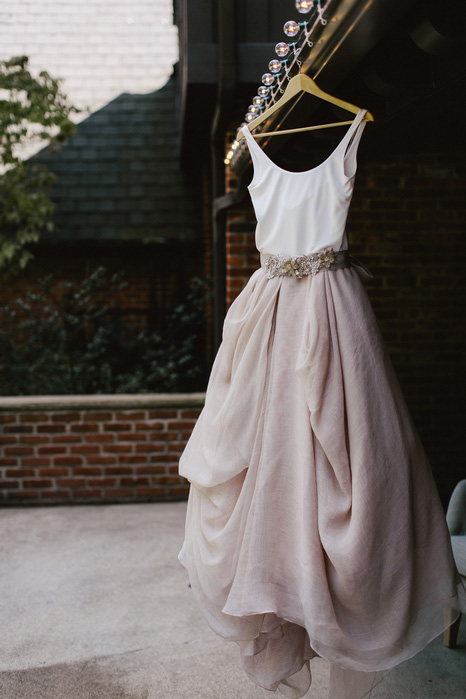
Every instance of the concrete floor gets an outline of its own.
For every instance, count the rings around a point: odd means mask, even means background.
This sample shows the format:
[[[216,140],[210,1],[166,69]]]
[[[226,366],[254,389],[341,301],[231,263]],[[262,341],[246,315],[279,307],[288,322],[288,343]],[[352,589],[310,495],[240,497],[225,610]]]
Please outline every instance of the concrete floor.
[[[194,604],[184,570],[176,558],[183,539],[185,503],[14,509],[0,510],[0,699],[270,699],[274,694],[256,687],[239,668],[237,647],[218,638],[206,625]],[[372,699],[466,699],[466,619],[462,622],[457,650],[448,650],[439,637],[418,656],[394,670],[373,692]],[[314,681],[308,699],[326,699],[327,663],[318,660],[312,663]]]

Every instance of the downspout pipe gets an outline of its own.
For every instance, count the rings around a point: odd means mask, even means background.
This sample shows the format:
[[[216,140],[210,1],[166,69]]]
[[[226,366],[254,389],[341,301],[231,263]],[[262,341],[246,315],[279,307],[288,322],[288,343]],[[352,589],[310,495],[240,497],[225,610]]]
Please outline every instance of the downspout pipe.
[[[225,146],[224,139],[231,113],[237,79],[236,50],[236,17],[234,0],[217,0],[218,20],[218,87],[216,105],[211,128],[210,141],[212,181],[212,227],[214,294],[213,310],[214,350],[220,345],[224,318],[226,311],[226,260],[225,237],[225,179],[224,156]]]

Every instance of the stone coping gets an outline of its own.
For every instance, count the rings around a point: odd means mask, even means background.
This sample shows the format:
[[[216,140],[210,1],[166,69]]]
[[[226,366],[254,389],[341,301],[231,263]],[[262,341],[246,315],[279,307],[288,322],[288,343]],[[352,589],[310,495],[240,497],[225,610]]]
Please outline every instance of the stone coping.
[[[171,394],[131,394],[85,395],[32,396],[10,397],[0,397],[0,412],[23,412],[41,410],[52,411],[86,409],[96,410],[105,409],[123,409],[127,410],[169,408],[180,408],[203,407],[205,399],[205,393],[197,393]]]

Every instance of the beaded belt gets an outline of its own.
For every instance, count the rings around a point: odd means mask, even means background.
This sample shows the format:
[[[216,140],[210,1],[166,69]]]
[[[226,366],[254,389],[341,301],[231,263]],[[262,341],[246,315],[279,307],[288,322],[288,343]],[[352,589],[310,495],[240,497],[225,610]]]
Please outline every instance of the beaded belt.
[[[261,254],[261,265],[265,268],[267,278],[271,279],[278,276],[285,276],[292,277],[299,279],[309,275],[314,276],[323,269],[332,270],[347,268],[352,265],[350,256],[347,250],[341,251],[336,253],[332,248],[327,248],[316,253],[294,257],[287,257],[283,255],[273,255]]]

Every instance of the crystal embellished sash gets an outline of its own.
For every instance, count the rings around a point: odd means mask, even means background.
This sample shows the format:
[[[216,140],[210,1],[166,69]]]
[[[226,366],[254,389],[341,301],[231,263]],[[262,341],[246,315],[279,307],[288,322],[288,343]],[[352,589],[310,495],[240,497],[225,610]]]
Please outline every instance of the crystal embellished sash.
[[[324,269],[333,270],[351,267],[351,261],[347,250],[341,251],[336,253],[332,248],[327,248],[323,250],[309,255],[305,255],[294,257],[289,257],[282,255],[273,255],[261,254],[261,264],[265,268],[267,278],[271,279],[278,276],[294,277],[297,280],[309,275],[314,276]]]

